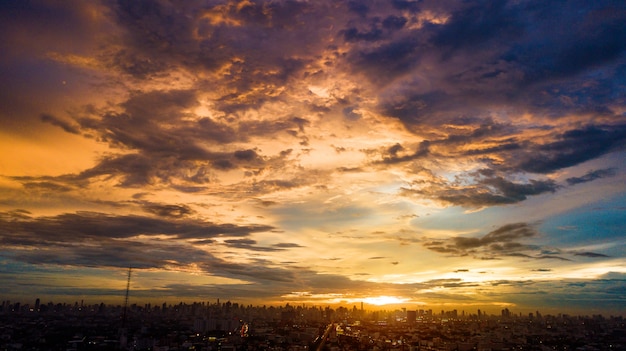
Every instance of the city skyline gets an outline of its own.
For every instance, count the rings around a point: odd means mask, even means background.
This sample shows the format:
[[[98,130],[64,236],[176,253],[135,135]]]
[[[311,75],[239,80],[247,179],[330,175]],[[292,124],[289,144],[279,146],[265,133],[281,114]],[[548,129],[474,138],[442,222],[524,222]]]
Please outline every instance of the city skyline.
[[[143,302],[135,301],[131,303],[116,301],[112,303],[98,302],[80,300],[70,301],[45,301],[38,298],[33,301],[22,301],[0,300],[0,313],[5,315],[18,314],[31,315],[39,313],[54,315],[58,315],[64,312],[79,313],[98,313],[105,309],[112,315],[119,313],[120,322],[126,313],[139,312],[143,313],[160,312],[179,312],[182,317],[187,311],[197,313],[198,309],[209,309],[228,310],[248,309],[279,312],[300,310],[315,311],[345,314],[350,315],[350,319],[356,320],[366,317],[371,320],[378,314],[396,315],[400,314],[405,318],[410,315],[422,317],[453,318],[463,318],[472,319],[484,317],[528,318],[557,317],[592,318],[596,317],[609,318],[624,318],[619,314],[572,314],[557,310],[547,311],[534,310],[527,308],[518,310],[505,307],[498,310],[484,310],[477,308],[473,310],[436,308],[425,305],[385,304],[367,304],[363,302],[356,304],[294,304],[286,303],[269,305],[265,304],[246,304],[229,300],[223,301],[219,299],[203,301],[177,301]],[[329,320],[333,321],[330,316],[326,316]]]
[[[626,315],[626,4],[610,1],[367,1],[336,0],[320,1],[50,1],[6,1],[0,5],[0,72],[2,79],[0,119],[0,300],[122,302],[126,288],[128,269],[132,266],[131,302],[231,300],[254,305],[308,305],[433,306],[433,310],[504,310]]]

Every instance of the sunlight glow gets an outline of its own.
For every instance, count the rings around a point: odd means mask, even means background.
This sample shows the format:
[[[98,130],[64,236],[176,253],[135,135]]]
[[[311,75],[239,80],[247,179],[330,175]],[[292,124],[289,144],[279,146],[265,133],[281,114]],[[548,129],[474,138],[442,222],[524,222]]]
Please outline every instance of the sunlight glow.
[[[363,299],[363,302],[369,304],[378,305],[378,306],[382,305],[395,304],[404,303],[408,301],[410,299],[391,296],[379,296],[377,297],[371,297]]]

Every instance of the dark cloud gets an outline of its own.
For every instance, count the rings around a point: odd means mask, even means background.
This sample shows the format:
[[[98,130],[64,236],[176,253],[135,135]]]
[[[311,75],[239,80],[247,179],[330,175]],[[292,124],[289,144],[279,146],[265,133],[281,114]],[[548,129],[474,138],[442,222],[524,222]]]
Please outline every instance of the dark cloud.
[[[79,134],[79,131],[77,127],[73,125],[68,122],[61,120],[58,118],[50,114],[41,114],[40,118],[43,122],[51,124],[61,128],[65,131],[72,134]]]
[[[360,113],[355,111],[357,109],[354,107],[347,107],[343,109],[342,112],[344,116],[345,117],[350,120],[357,120],[361,118],[362,116]]]
[[[404,27],[407,22],[407,20],[405,17],[390,15],[383,20],[382,23],[383,28],[391,30],[398,30]]]
[[[167,67],[166,61],[174,59],[174,53],[178,52],[183,55],[192,53],[189,46],[193,41],[193,21],[187,16],[173,15],[189,9],[181,6],[177,11],[172,4],[148,0],[141,0],[133,2],[118,1],[113,7],[114,14],[118,23],[127,30],[128,47],[133,49],[135,53],[127,54],[126,59],[121,64],[121,68],[125,68],[128,73],[134,74],[138,77],[146,77],[142,68],[147,66],[143,62],[148,57],[152,60],[162,61],[152,65],[155,67]]]
[[[533,3],[523,4],[521,9],[526,16],[527,35],[519,40],[504,53],[502,57],[508,60],[515,61],[524,67],[525,75],[525,82],[534,82],[574,75],[615,59],[626,49],[623,39],[626,35],[624,5],[608,1],[601,1],[591,4],[575,1],[560,6],[544,3]],[[553,23],[555,18],[559,18],[557,23]],[[549,30],[555,28],[559,30]]]
[[[111,62],[137,78],[145,79],[157,74],[168,74],[168,69],[181,67],[192,72],[215,72],[229,65],[228,76],[222,83],[232,91],[216,101],[216,107],[227,113],[232,113],[258,107],[269,101],[276,101],[271,97],[292,77],[303,71],[312,51],[323,45],[318,31],[310,31],[311,26],[323,28],[332,22],[324,15],[328,9],[322,4],[316,6],[300,1],[245,3],[226,2],[221,4],[199,4],[193,1],[180,5],[145,0],[129,4],[121,0],[114,7],[115,20],[125,31],[127,43],[123,52],[117,53]],[[199,83],[212,90],[215,85],[214,80]],[[294,42],[306,42],[308,45],[299,45]]]
[[[274,245],[271,247],[266,247],[256,246],[257,242],[255,240],[247,239],[229,239],[223,241],[228,247],[235,248],[244,249],[254,251],[260,251],[264,252],[279,251],[285,250],[285,248],[278,246]]]
[[[532,257],[522,252],[536,250],[535,246],[519,243],[518,240],[522,240],[530,238],[536,237],[538,233],[534,228],[525,223],[516,223],[514,224],[508,224],[490,232],[482,237],[453,237],[446,240],[442,240],[426,242],[423,245],[430,250],[442,253],[450,254],[456,256],[463,256],[470,255],[477,256],[481,255],[488,258],[494,258],[501,255],[528,257]]]
[[[39,241],[57,243],[69,243],[77,241],[125,239],[142,235],[147,236],[169,235],[181,239],[207,239],[219,236],[236,237],[243,237],[256,232],[270,231],[273,227],[260,225],[240,226],[229,224],[217,224],[187,219],[185,221],[171,220],[169,216],[158,218],[131,215],[119,216],[90,212],[78,212],[76,213],[68,213],[50,217],[41,217],[24,219],[19,217],[9,220],[10,213],[6,213],[2,225],[2,241],[8,244],[33,243]],[[180,207],[175,210],[180,212]],[[156,210],[162,210],[162,206]]]
[[[239,150],[234,152],[234,155],[236,159],[246,161],[251,161],[257,159],[258,157],[257,153],[253,150],[251,149],[247,149],[249,150]]]
[[[427,140],[420,142],[415,151],[405,152],[407,151],[401,144],[397,143],[382,152],[382,158],[381,162],[385,164],[393,164],[406,162],[411,161],[425,157],[429,155],[430,151],[430,141]]]
[[[185,110],[197,105],[196,92],[191,90],[170,90],[166,91],[152,91],[133,94],[130,98],[120,105],[125,110],[126,118],[119,120],[129,123],[128,126],[135,127],[140,127],[157,122],[170,122],[179,120],[185,116]]]
[[[383,31],[379,28],[373,26],[369,31],[363,32],[359,31],[358,29],[353,27],[347,29],[342,32],[344,40],[348,42],[363,41],[380,41],[383,37]]]
[[[102,160],[95,167],[86,170],[68,180],[74,182],[81,181],[100,176],[105,176],[110,178],[117,177],[121,178],[119,185],[123,187],[139,187],[153,184],[160,179],[165,180],[169,179],[169,172],[159,172],[159,168],[164,168],[165,164],[164,159],[159,160],[160,166],[152,162],[150,158],[140,154],[129,154],[116,157],[107,157]]]
[[[31,214],[32,214],[30,211],[22,209],[18,209],[14,210],[5,212],[0,212],[0,219],[3,221],[24,220],[26,220],[32,218]]]
[[[279,203],[275,201],[267,200],[255,199],[259,204],[265,207],[268,207],[273,206],[278,204]]]
[[[372,81],[383,85],[392,79],[404,74],[419,65],[421,54],[419,50],[418,37],[407,36],[396,41],[389,42],[382,45],[364,49],[354,52],[350,59],[360,71],[366,74]],[[387,111],[392,112],[391,108]]]
[[[234,144],[248,141],[249,137],[260,136],[266,137],[296,128],[302,132],[309,121],[298,117],[288,117],[274,121],[249,121],[217,120],[206,117],[189,119],[189,109],[198,105],[196,92],[191,90],[160,90],[148,92],[136,92],[119,105],[122,111],[90,110],[91,117],[78,117],[79,129],[75,131],[93,135],[110,146],[125,151],[120,155],[108,155],[102,158],[99,163],[77,175],[71,175],[44,180],[59,182],[66,181],[68,187],[99,176],[118,179],[120,187],[139,187],[148,185],[165,184],[175,185],[180,191],[197,192],[215,177],[212,172],[240,169],[251,174],[257,174],[270,163],[276,164],[289,157],[289,153],[281,153],[273,158],[261,155],[257,149],[241,149]],[[62,121],[46,114],[44,120],[59,125]],[[234,143],[230,151],[224,151],[229,143]],[[219,144],[219,151],[211,151],[212,147],[217,149]],[[43,181],[34,177],[31,181]]]
[[[511,240],[532,237],[536,235],[536,231],[525,223],[518,223],[514,224],[509,224],[501,227],[489,233],[483,237],[476,239],[479,241],[475,242],[470,238],[466,238],[458,237],[453,239],[457,247],[464,249],[488,245],[495,243],[510,243]]]
[[[609,168],[605,169],[602,169],[591,171],[584,175],[580,177],[572,177],[565,179],[569,185],[574,185],[591,181],[607,177],[611,177],[616,176],[617,172],[616,168]]]
[[[354,172],[359,173],[363,171],[363,169],[362,168],[354,167],[340,167],[336,169],[338,170],[336,171],[343,173],[350,172]]]
[[[508,257],[518,257],[526,259],[538,260],[551,259],[563,261],[572,261],[567,258],[546,253],[540,246],[518,242],[537,237],[538,233],[533,227],[525,223],[506,224],[505,225],[481,237],[454,237],[444,240],[439,240],[427,242],[423,244],[427,249],[437,252],[454,256],[472,256],[477,259],[486,260],[500,259],[505,256]],[[461,272],[464,270],[458,270],[454,272]]]
[[[418,6],[421,2],[421,0],[392,0],[392,4],[396,9],[403,10],[418,11],[420,7]]]
[[[455,205],[467,207],[476,207],[513,204],[526,200],[530,196],[554,192],[560,187],[552,180],[537,180],[531,179],[524,183],[511,181],[497,175],[490,170],[484,170],[467,175],[470,177],[468,178],[459,177],[457,181],[453,183],[440,182],[440,183],[433,182],[425,186],[421,183],[416,183],[412,188],[405,188],[401,191],[406,195],[411,196],[419,195],[439,200],[443,202]]]
[[[366,3],[362,1],[358,1],[350,0],[352,1],[348,1],[347,6],[349,11],[353,12],[363,17],[365,17],[368,13],[370,9]]]
[[[108,65],[136,78],[143,79],[148,79],[159,75],[166,71],[169,68],[171,68],[169,64],[157,56],[152,56],[139,52],[134,52],[124,49],[112,54],[108,61]]]
[[[547,259],[553,259],[563,261],[570,261],[572,260],[563,257],[551,255],[532,255],[516,252],[512,253],[509,253],[505,256],[518,257],[532,259],[536,259],[540,260]]]
[[[492,61],[485,64],[494,66],[503,60],[508,68],[504,69],[495,69],[493,75],[486,75],[481,78],[489,81],[497,77],[510,79],[513,87],[519,84],[527,85],[531,82],[550,82],[554,79],[566,76],[570,77],[593,68],[598,64],[616,59],[626,47],[622,39],[626,36],[626,26],[624,26],[624,7],[610,2],[597,2],[590,6],[582,2],[570,2],[565,6],[560,6],[554,3],[538,2],[517,3],[504,1],[479,4],[472,4],[455,12],[447,23],[436,31],[433,40],[439,46],[461,49],[472,50],[478,45],[487,45],[495,54]],[[539,89],[532,94],[540,94]]]
[[[580,256],[594,258],[602,258],[611,257],[603,254],[591,252],[578,252],[573,254],[576,256]]]
[[[194,213],[195,212],[189,206],[185,205],[161,204],[147,204],[143,206],[145,211],[161,217],[181,218]]]
[[[433,139],[427,133],[431,131],[440,132],[450,124],[466,127],[489,120],[492,111],[507,105],[508,111],[528,111],[536,116],[535,128],[554,128],[548,125],[541,126],[543,117],[562,118],[578,113],[602,116],[613,124],[598,124],[557,131],[548,139],[535,141],[523,135],[523,130],[512,125],[501,131],[498,139],[467,135],[465,141],[475,147],[465,152],[466,156],[486,155],[486,160],[506,160],[505,164],[493,164],[494,168],[515,172],[550,173],[585,162],[624,147],[624,130],[619,116],[612,107],[623,89],[620,85],[625,76],[623,54],[626,48],[626,29],[623,5],[602,1],[590,5],[574,1],[563,6],[546,2],[497,2],[460,3],[458,8],[452,8],[446,23],[431,24],[418,31],[402,28],[403,35],[398,35],[375,47],[356,46],[352,52],[356,68],[380,87],[385,86],[384,94],[380,96],[380,111],[385,115],[398,118],[410,129],[440,146],[438,151],[450,156],[458,156],[458,142],[452,138]],[[436,66],[437,72],[426,79],[419,76],[420,68],[427,64]],[[459,117],[472,116],[473,121],[457,122]],[[409,2],[395,2],[396,7],[408,7]],[[403,83],[387,88],[390,79]],[[445,59],[432,61],[431,53]]]
[[[446,50],[464,49],[463,48],[479,49],[484,46],[490,47],[503,44],[521,35],[524,30],[523,25],[519,22],[520,11],[504,1],[484,1],[473,3],[459,9],[453,13],[449,21],[437,29],[431,41],[435,46],[445,48],[446,57],[452,54]]]
[[[193,160],[210,158],[211,152],[198,145],[199,136],[206,138],[216,135],[220,140],[225,137],[223,128],[216,128],[210,133],[204,133],[203,119],[197,122],[185,121],[187,115],[186,110],[196,105],[195,93],[187,90],[173,90],[171,91],[158,91],[136,94],[120,105],[125,112],[102,111],[102,115],[91,118],[83,118],[79,120],[84,130],[97,135],[104,141],[115,147],[141,151],[143,153],[161,157],[174,156],[182,160]]]
[[[297,248],[304,247],[300,245],[295,243],[280,243],[272,245],[272,246],[280,248]]]
[[[570,167],[603,155],[618,148],[622,148],[626,139],[626,125],[619,125],[615,126],[588,126],[584,128],[570,130],[557,136],[556,140],[543,144],[531,146],[526,154],[514,156],[521,156],[518,162],[511,160],[517,169],[529,172],[538,173],[549,173],[563,168]]]
[[[477,283],[463,282],[455,282],[453,283],[446,283],[442,284],[442,287],[445,288],[458,288],[473,287],[477,287],[481,285]]]
[[[212,245],[215,237],[244,237],[252,233],[268,231],[272,227],[264,226],[238,226],[230,224],[216,224],[191,220],[179,221],[136,216],[115,216],[98,213],[90,213],[84,212],[47,217],[29,217],[13,213],[3,213],[1,217],[0,242],[4,248],[3,253],[14,260],[31,264],[47,264],[82,267],[123,267],[171,269],[179,269],[191,264],[199,264],[205,272],[220,276],[258,281],[289,281],[292,273],[281,269],[275,269],[261,265],[248,265],[231,263],[216,257],[208,251],[197,248],[197,244]],[[284,247],[257,247],[253,239],[225,239],[227,245],[252,251],[273,251],[284,250]],[[139,237],[150,238],[150,240],[143,240]],[[158,238],[164,235],[169,238]],[[189,242],[183,240],[194,239]]]

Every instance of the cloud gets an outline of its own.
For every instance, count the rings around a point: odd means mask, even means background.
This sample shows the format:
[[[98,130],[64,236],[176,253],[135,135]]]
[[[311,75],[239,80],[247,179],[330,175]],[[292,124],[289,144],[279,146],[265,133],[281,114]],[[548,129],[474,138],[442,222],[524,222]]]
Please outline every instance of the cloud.
[[[422,141],[418,146],[414,152],[405,152],[407,151],[401,144],[397,143],[383,151],[381,153],[383,157],[381,162],[385,164],[392,164],[401,163],[418,159],[423,158],[429,155],[430,151],[429,149],[430,145],[430,141]]]
[[[420,6],[420,1],[418,0],[392,0],[392,4],[394,8],[401,10],[415,11],[419,10]]]
[[[300,248],[304,246],[294,243],[278,243],[273,245],[273,246],[279,248]]]
[[[594,258],[600,258],[611,257],[603,254],[591,252],[577,252],[573,254],[576,256],[580,256]]]
[[[418,37],[407,36],[396,41],[387,42],[377,47],[368,48],[352,53],[351,61],[353,61],[357,69],[366,74],[370,80],[377,84],[385,84],[401,75],[406,71],[410,71],[419,64],[421,53],[418,46]],[[398,118],[404,114],[394,115]],[[390,112],[394,109],[390,108],[386,111]]]
[[[600,276],[600,279],[615,280],[622,281],[626,281],[626,273],[621,272],[617,272],[611,271]]]
[[[543,144],[530,146],[530,152],[520,155],[519,162],[511,161],[517,168],[528,172],[537,173],[549,173],[563,168],[570,167],[603,155],[613,150],[617,147],[622,147],[626,138],[626,125],[604,126],[596,125],[593,125],[582,128],[569,130],[557,136],[556,140]]]
[[[536,4],[535,8],[515,3],[436,5],[405,1],[386,4],[337,3],[349,11],[332,18],[322,15],[336,9],[299,2],[236,5],[230,2],[196,9],[193,2],[174,9],[171,4],[147,1],[134,4],[112,3],[111,19],[122,29],[123,46],[99,57],[112,66],[142,81],[183,71],[203,73],[188,87],[134,90],[113,108],[101,108],[75,118],[75,125],[51,114],[43,114],[41,119],[59,126],[68,132],[92,135],[125,153],[106,156],[93,168],[80,174],[86,179],[105,175],[118,178],[122,187],[165,184],[187,193],[200,192],[223,172],[242,171],[248,177],[263,175],[255,185],[291,184],[287,187],[300,187],[305,183],[274,177],[267,171],[286,165],[287,155],[267,155],[259,149],[240,147],[252,139],[270,139],[287,132],[308,143],[304,127],[312,122],[289,112],[267,119],[242,118],[244,111],[260,111],[272,104],[295,98],[284,89],[297,86],[291,79],[330,73],[313,58],[313,54],[345,52],[326,64],[333,67],[344,65],[369,78],[373,86],[361,92],[375,95],[376,106],[362,106],[354,96],[346,96],[336,101],[338,110],[348,119],[361,119],[368,110],[402,121],[415,136],[427,138],[411,147],[398,143],[403,149],[381,150],[379,164],[391,166],[410,162],[459,159],[482,162],[484,166],[500,172],[502,178],[484,179],[461,190],[456,184],[434,185],[417,192],[450,204],[475,207],[520,203],[530,196],[556,191],[557,187],[548,180],[511,181],[516,172],[548,174],[606,154],[623,146],[624,128],[612,123],[555,131],[539,142],[528,138],[525,127],[493,120],[494,102],[516,106],[522,102],[512,95],[524,81],[526,62],[519,57],[543,50],[554,56],[553,51],[528,45],[539,38],[561,46],[573,45],[570,39],[561,44],[555,33],[545,37],[539,34],[548,24],[541,11],[555,12],[554,4]],[[610,10],[610,5],[598,4],[581,13],[571,10],[567,15],[574,23],[576,16],[592,18]],[[615,14],[603,25],[585,22],[588,27],[621,34],[620,16]],[[622,49],[618,41],[604,40],[609,62]],[[532,102],[545,95],[546,86],[527,88]],[[327,39],[340,34],[346,45],[328,46]],[[597,60],[591,56],[574,71],[590,69]],[[215,113],[198,115],[191,111],[208,104]],[[414,13],[420,8],[435,17],[426,20]],[[426,78],[420,69],[428,65],[436,67]],[[335,31],[309,31],[308,27],[322,28],[322,23]],[[490,48],[482,54],[472,48],[483,45]],[[553,128],[536,119],[535,128]],[[209,88],[220,84],[226,87],[220,93]],[[309,100],[301,106],[311,110],[315,104]],[[598,42],[594,36],[583,36],[588,43]],[[276,186],[262,186],[263,191],[273,192]],[[295,37],[308,45],[293,45]],[[531,109],[546,110],[539,102]],[[363,170],[357,165],[345,169]],[[531,24],[542,30],[530,31]],[[573,39],[571,33],[558,34]],[[607,94],[586,95],[599,98]],[[370,16],[374,7],[378,16]]]
[[[602,169],[591,171],[584,175],[580,177],[572,177],[565,179],[569,185],[575,185],[607,177],[614,177],[617,173],[615,168],[609,168],[605,169]]]
[[[36,245],[36,243],[65,246],[71,243],[85,244],[91,241],[95,243],[101,242],[110,243],[120,239],[128,239],[141,236],[155,237],[162,235],[170,236],[179,239],[208,239],[220,236],[233,237],[244,237],[253,233],[269,231],[274,227],[262,225],[239,226],[231,224],[217,224],[195,220],[177,221],[175,216],[170,216],[171,212],[161,218],[157,218],[131,215],[111,215],[102,213],[88,212],[67,213],[49,217],[26,217],[12,213],[5,213],[2,220],[4,229],[0,240],[7,245]],[[180,207],[175,210],[180,212]]]
[[[401,16],[389,15],[382,22],[383,29],[384,28],[390,30],[397,30],[401,29],[405,26],[408,21],[405,17]]]
[[[145,211],[161,217],[181,218],[194,213],[194,212],[189,206],[185,205],[161,204],[150,204],[143,205]]]
[[[229,239],[223,241],[228,247],[233,248],[246,249],[246,250],[266,252],[281,251],[285,250],[285,248],[280,246],[273,245],[272,247],[266,247],[256,246],[257,242],[255,240],[247,239]]]
[[[477,207],[512,204],[526,200],[530,196],[554,192],[560,187],[552,180],[537,180],[531,179],[525,183],[514,182],[497,175],[489,170],[482,170],[467,174],[467,178],[458,177],[456,182],[448,183],[443,181],[426,183],[420,182],[414,182],[410,187],[401,189],[403,194],[409,196],[424,196],[454,205],[466,207]]]
[[[619,55],[626,47],[619,38],[624,36],[626,27],[617,20],[623,15],[613,15],[604,23],[592,20],[616,10],[608,3],[599,3],[582,11],[575,11],[576,5],[568,5],[567,16],[558,20],[563,23],[584,23],[585,33],[557,31],[547,31],[555,25],[546,18],[544,13],[559,13],[562,9],[546,3],[532,5],[502,1],[494,4],[478,3],[448,6],[447,21],[416,30],[407,30],[407,35],[391,37],[383,44],[370,48],[366,45],[354,46],[352,51],[353,59],[359,72],[369,77],[380,90],[378,109],[382,114],[399,119],[410,130],[430,143],[429,156],[441,160],[448,156],[456,158],[463,149],[466,158],[486,163],[490,168],[511,174],[519,172],[549,174],[623,148],[624,134],[618,115],[610,107],[620,88],[611,82],[611,76],[619,71]],[[531,129],[511,124],[489,134],[465,134],[463,140],[455,138],[458,132],[485,125],[495,126],[492,111],[510,112],[531,111],[532,128],[553,130],[541,139],[532,138]],[[556,127],[545,116],[563,117],[581,112],[585,114],[600,114],[612,123]],[[482,202],[491,205],[514,202],[511,198],[489,197]],[[389,157],[386,161],[407,162],[416,160],[408,155]],[[565,52],[576,52],[577,61],[565,63]],[[596,38],[594,33],[613,32],[611,37]],[[423,75],[420,66],[438,67]],[[606,70],[595,70],[601,64],[606,64]],[[428,4],[420,4],[421,9],[428,8]],[[444,59],[433,60],[435,54]],[[582,55],[582,51],[595,53]],[[565,76],[570,81],[562,83]]]
[[[570,259],[558,256],[552,255],[540,255],[536,256],[528,256],[526,257],[537,259],[554,259],[562,261],[571,261]]]
[[[471,240],[464,240],[468,238],[459,237],[455,239],[457,246],[461,247],[465,246],[470,248],[487,245],[495,243],[509,242],[512,240],[516,239],[532,237],[536,235],[536,231],[531,227],[524,223],[518,223],[514,224],[508,224],[488,233],[488,234],[478,240],[478,242],[474,242]]]
[[[504,255],[508,256],[531,257],[523,252],[533,251],[537,249],[535,246],[521,243],[517,241],[535,237],[538,235],[537,231],[531,226],[526,223],[515,223],[502,226],[497,229],[492,231],[481,237],[453,237],[448,239],[425,242],[423,245],[428,249],[436,252],[448,254],[455,256],[465,256],[470,255],[493,259]],[[540,256],[534,258],[542,258],[547,256]]]
[[[2,229],[0,236],[4,255],[14,260],[31,264],[47,264],[80,267],[104,268],[109,267],[132,267],[141,269],[154,268],[166,270],[184,270],[191,265],[199,266],[205,274],[262,282],[267,280],[271,281],[290,282],[294,273],[284,269],[267,267],[265,263],[256,265],[229,262],[214,255],[206,245],[199,249],[198,244],[213,245],[216,237],[245,237],[253,233],[271,230],[269,226],[241,226],[193,221],[188,219],[184,222],[136,216],[114,216],[97,213],[82,213],[66,214],[50,217],[26,217],[12,213],[4,213],[2,217]],[[227,245],[235,248],[252,251],[278,251],[287,249],[284,244],[276,247],[258,247],[253,239],[224,239]]]
[[[279,169],[291,157],[290,152],[281,152],[275,155],[263,155],[258,148],[240,148],[240,144],[257,137],[266,138],[292,129],[303,130],[309,122],[305,119],[297,117],[286,117],[271,121],[250,120],[236,121],[194,116],[187,111],[199,105],[197,92],[193,90],[159,90],[144,92],[136,92],[120,104],[117,110],[102,109],[90,110],[88,118],[84,116],[77,119],[78,126],[76,132],[92,135],[122,153],[106,155],[93,167],[73,176],[54,179],[58,182],[64,180],[70,183],[83,181],[103,176],[118,179],[120,187],[137,187],[161,184],[166,184],[188,192],[197,192],[220,176],[214,172],[241,171],[250,176],[263,174],[271,177],[269,170]],[[288,181],[270,179],[264,182],[284,182]],[[59,124],[59,120],[48,117],[49,121]],[[275,170],[273,174],[282,174]]]
[[[382,39],[383,35],[383,31],[379,28],[372,26],[369,31],[365,32],[361,32],[356,28],[352,27],[347,29],[342,32],[344,40],[348,42],[363,41],[377,41]]]
[[[367,4],[363,3],[365,2],[356,1],[350,0],[352,1],[348,1],[347,6],[349,11],[353,12],[361,16],[362,17],[364,17],[369,13],[370,9]]]
[[[520,12],[512,6],[503,1],[473,4],[454,11],[445,25],[435,31],[431,41],[436,47],[449,48],[448,50],[465,49],[489,48],[502,43],[503,40],[516,40],[523,32],[523,25],[520,21]],[[444,51],[447,57],[451,56],[454,52]]]
[[[72,134],[79,134],[79,129],[75,126],[70,124],[69,122],[63,121],[56,117],[52,115],[48,114],[41,114],[40,118],[42,122],[49,123],[55,126],[57,126],[61,128],[65,131]]]

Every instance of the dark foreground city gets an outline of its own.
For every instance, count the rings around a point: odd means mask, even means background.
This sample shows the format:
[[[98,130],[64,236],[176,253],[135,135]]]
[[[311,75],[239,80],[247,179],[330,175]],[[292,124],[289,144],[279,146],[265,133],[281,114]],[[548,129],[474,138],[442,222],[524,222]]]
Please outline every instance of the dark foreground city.
[[[356,306],[339,308],[298,306],[262,307],[246,306],[229,302],[178,304],[114,306],[101,304],[97,305],[40,303],[38,299],[33,305],[3,301],[0,307],[0,350],[234,350],[279,350],[290,351],[313,350],[482,350],[626,350],[626,327],[622,316],[593,316],[543,315],[539,312],[522,315],[503,309],[499,315],[490,315],[477,310],[474,314],[463,311],[401,310],[366,311]]]

